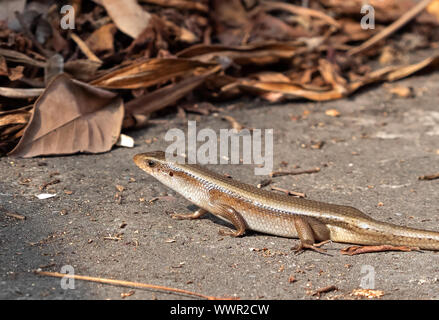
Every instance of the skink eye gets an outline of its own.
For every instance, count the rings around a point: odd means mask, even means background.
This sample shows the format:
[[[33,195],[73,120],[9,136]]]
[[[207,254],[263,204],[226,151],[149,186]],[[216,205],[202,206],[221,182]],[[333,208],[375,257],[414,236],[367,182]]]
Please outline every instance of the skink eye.
[[[154,167],[156,164],[156,162],[152,160],[148,160],[147,163],[149,167]]]

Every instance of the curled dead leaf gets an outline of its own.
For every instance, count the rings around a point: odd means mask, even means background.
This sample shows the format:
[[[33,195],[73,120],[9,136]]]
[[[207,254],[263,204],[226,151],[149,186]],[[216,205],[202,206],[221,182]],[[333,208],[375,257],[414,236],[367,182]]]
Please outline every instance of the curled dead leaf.
[[[124,112],[123,101],[114,93],[94,87],[79,81],[71,80],[66,74],[62,74],[53,79],[44,92],[37,100],[30,120],[24,131],[23,135],[16,147],[8,155],[20,157],[32,157],[40,155],[52,155],[69,154],[80,152],[100,153],[108,151],[116,142],[120,133]]]
[[[162,83],[178,76],[189,75],[200,69],[210,68],[217,64],[199,62],[199,61],[184,59],[158,59],[148,59],[133,63],[125,67],[110,72],[91,82],[91,84],[97,86],[105,88],[130,89],[140,88]]]
[[[119,30],[130,36],[135,39],[137,38],[148,25],[151,18],[151,14],[144,10],[137,2],[137,0],[127,0],[123,1],[115,0],[101,0],[102,5],[103,5]]]
[[[385,293],[381,290],[367,289],[354,289],[351,294],[351,295],[355,296],[368,298],[370,299],[377,298],[381,298],[384,294]]]
[[[340,116],[340,112],[338,110],[334,109],[329,109],[325,111],[325,114],[329,116],[335,117],[339,117]]]
[[[413,97],[413,90],[411,87],[399,86],[395,86],[397,87],[389,88],[389,92],[400,97],[405,98]]]

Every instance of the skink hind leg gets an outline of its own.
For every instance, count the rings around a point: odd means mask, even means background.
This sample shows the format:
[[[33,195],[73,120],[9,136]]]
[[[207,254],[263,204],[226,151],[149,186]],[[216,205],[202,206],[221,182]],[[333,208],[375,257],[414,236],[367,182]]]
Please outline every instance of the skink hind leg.
[[[209,211],[199,208],[199,209],[192,213],[188,214],[173,214],[170,216],[174,219],[182,220],[185,219],[197,219],[201,217]]]
[[[238,237],[244,234],[246,229],[246,225],[244,220],[240,214],[235,210],[233,208],[226,205],[218,205],[217,203],[216,208],[217,206],[217,211],[215,214],[220,216],[226,219],[232,223],[236,229],[236,231],[235,231],[220,229],[219,232],[220,235],[226,235],[236,237]]]
[[[299,246],[295,249],[298,254],[306,249],[313,250],[320,253],[327,254],[325,250],[318,247],[325,244],[329,242],[329,234],[326,240],[326,230],[324,229],[325,225],[316,225],[312,222],[307,221],[304,219],[299,217],[295,217],[294,220],[296,230],[300,240]],[[319,243],[315,243],[315,235],[323,241]]]

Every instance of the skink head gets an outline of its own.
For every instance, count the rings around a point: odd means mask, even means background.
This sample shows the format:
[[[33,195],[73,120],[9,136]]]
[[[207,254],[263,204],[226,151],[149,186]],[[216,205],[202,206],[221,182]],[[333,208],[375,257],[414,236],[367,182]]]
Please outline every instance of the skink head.
[[[179,186],[185,183],[186,174],[183,173],[181,169],[182,168],[178,163],[182,159],[175,161],[172,159],[168,160],[166,152],[158,151],[154,151],[135,155],[133,159],[136,165],[146,172],[160,181],[169,187],[174,188]]]
[[[167,167],[166,156],[165,152],[159,151],[150,152],[134,155],[133,159],[136,165],[148,173],[152,175],[159,172]]]

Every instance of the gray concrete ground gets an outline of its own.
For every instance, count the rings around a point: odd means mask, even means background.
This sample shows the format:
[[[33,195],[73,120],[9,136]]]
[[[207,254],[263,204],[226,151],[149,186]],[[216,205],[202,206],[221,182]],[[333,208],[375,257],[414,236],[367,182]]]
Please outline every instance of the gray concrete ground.
[[[0,299],[121,299],[121,293],[135,292],[125,299],[180,299],[189,297],[148,290],[132,289],[80,281],[75,281],[75,289],[65,290],[60,287],[60,279],[33,275],[32,270],[60,271],[63,265],[72,265],[76,274],[141,282],[180,288],[216,296],[237,296],[243,299],[319,299],[310,292],[334,284],[339,290],[322,295],[320,299],[355,299],[351,291],[359,288],[365,276],[373,276],[375,289],[384,291],[383,299],[439,299],[439,254],[434,252],[388,252],[349,256],[341,255],[339,251],[347,245],[333,243],[325,246],[333,257],[310,251],[297,255],[290,249],[298,244],[297,240],[249,232],[246,236],[238,239],[220,236],[217,229],[224,227],[220,221],[211,215],[196,221],[179,221],[169,218],[172,212],[187,212],[192,208],[187,201],[145,174],[133,164],[132,158],[135,153],[167,148],[163,136],[169,128],[185,128],[186,124],[171,114],[167,122],[131,133],[137,145],[133,149],[117,148],[107,154],[24,159],[0,158],[0,204],[3,211],[0,215]],[[363,91],[348,99],[324,103],[298,102],[275,104],[246,100],[230,111],[225,112],[250,128],[274,128],[274,169],[280,169],[283,161],[289,163],[285,169],[322,167],[317,174],[276,177],[272,185],[305,193],[308,198],[353,206],[382,221],[439,231],[439,180],[419,181],[418,176],[439,172],[439,73],[419,75],[392,85],[413,87],[415,98],[393,97],[383,85]],[[235,179],[254,184],[267,177],[253,176],[253,166],[220,165],[209,167],[218,172],[231,174]],[[198,128],[229,128],[229,124],[218,117],[189,115],[189,119],[198,119]],[[39,201],[34,195],[41,193],[39,186],[54,179],[60,179],[59,183],[48,186],[46,192],[55,192],[57,197]],[[25,221],[4,215],[5,210],[27,216]],[[325,115],[327,109],[338,109],[340,117]],[[310,145],[324,141],[322,149],[312,149]],[[158,140],[149,144],[144,141],[154,137]],[[121,201],[114,197],[121,193]]]

